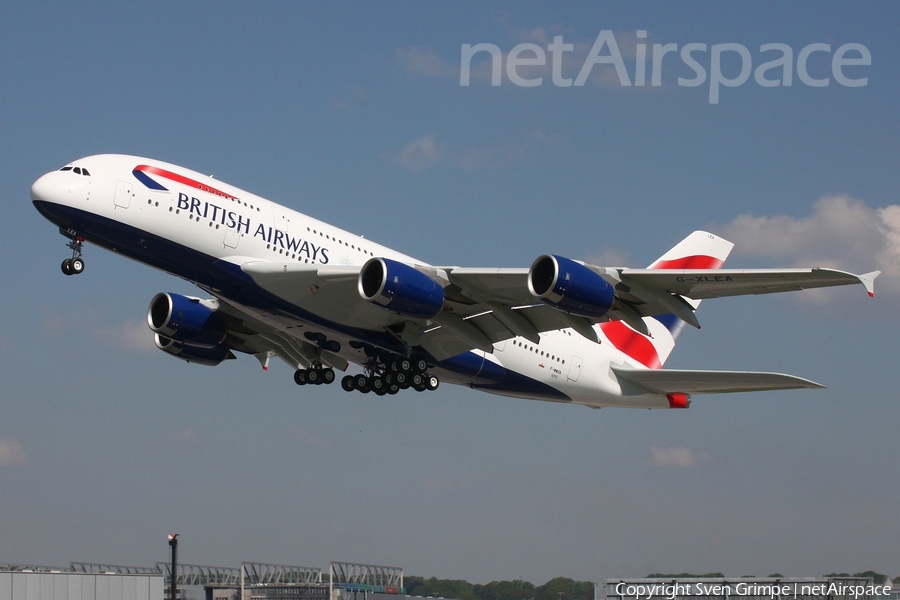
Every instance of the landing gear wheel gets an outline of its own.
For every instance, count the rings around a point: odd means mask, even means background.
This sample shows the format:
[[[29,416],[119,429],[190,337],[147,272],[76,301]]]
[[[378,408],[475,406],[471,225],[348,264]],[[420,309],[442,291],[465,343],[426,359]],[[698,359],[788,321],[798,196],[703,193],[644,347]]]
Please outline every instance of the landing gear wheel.
[[[302,370],[297,370],[294,374],[294,380],[297,385],[305,385],[307,382],[306,375],[306,371]]]
[[[356,376],[355,377],[355,388],[361,392],[366,394],[369,390],[370,392],[369,381],[365,375],[361,374]]]
[[[81,274],[84,270],[85,266],[84,261],[80,257],[76,257],[69,260],[69,269],[73,275]]]
[[[397,384],[392,384],[388,386],[387,391],[388,394],[393,395],[399,392],[400,388]]]
[[[372,378],[371,377],[370,385],[371,389],[377,393],[377,394],[381,395],[386,392],[387,385],[383,378],[377,376]]]
[[[412,387],[416,389],[420,387],[424,388],[426,384],[426,379],[425,375],[419,373],[415,373],[411,378],[410,382]]]
[[[345,375],[341,381],[341,385],[343,390],[349,392],[353,391],[355,388],[355,378],[351,375]]]
[[[432,391],[436,390],[439,386],[440,382],[437,376],[429,375],[426,379],[426,385],[427,389]]]
[[[308,369],[306,372],[306,379],[309,384],[317,385],[321,383],[321,374],[318,370],[314,369]]]
[[[63,261],[61,265],[62,272],[67,275],[76,275],[82,273],[85,267],[85,263],[81,257],[84,239],[80,237],[73,237],[67,233],[64,234],[72,240],[66,246],[72,250],[72,257]]]
[[[416,359],[413,363],[413,368],[415,372],[421,374],[425,373],[428,369],[428,363],[423,359]]]
[[[393,383],[395,383],[402,388],[403,385],[408,383],[409,377],[407,373],[403,372],[398,372],[393,378]]]
[[[413,384],[412,386],[415,391],[419,392],[423,392],[427,390],[427,386],[424,382],[423,383],[417,384]]]
[[[321,374],[322,374],[322,379],[325,384],[330,384],[334,382],[336,376],[334,370],[329,368],[330,369],[324,369]]]

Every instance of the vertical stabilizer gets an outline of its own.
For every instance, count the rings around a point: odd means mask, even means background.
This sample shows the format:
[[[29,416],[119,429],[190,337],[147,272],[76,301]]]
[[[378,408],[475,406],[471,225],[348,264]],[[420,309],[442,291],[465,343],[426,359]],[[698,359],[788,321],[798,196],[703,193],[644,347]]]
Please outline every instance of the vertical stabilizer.
[[[620,321],[609,321],[600,325],[601,331],[614,346],[639,363],[649,368],[660,368],[673,350],[676,341],[686,323],[674,314],[666,314],[644,318],[651,336],[647,337]],[[677,270],[688,269],[720,269],[733,247],[732,243],[710,233],[702,231],[695,231],[651,264],[648,268]],[[684,300],[696,310],[701,301],[684,298]]]

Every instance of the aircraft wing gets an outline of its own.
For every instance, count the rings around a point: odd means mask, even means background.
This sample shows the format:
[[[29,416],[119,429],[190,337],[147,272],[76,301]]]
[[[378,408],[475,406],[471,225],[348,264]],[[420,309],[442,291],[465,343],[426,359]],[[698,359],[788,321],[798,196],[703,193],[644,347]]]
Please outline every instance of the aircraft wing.
[[[790,389],[817,389],[825,387],[809,380],[787,374],[764,372],[656,369],[636,369],[612,366],[612,370],[621,380],[656,393],[679,393],[696,394],[783,390]]]
[[[672,313],[695,327],[700,327],[687,300],[738,295],[768,293],[860,283],[872,294],[872,284],[877,272],[860,276],[829,269],[734,270],[704,269],[696,270],[607,268],[585,265],[615,288],[615,302],[606,314],[596,319],[573,315],[538,301],[528,290],[528,268],[470,268],[409,265],[426,274],[442,286],[445,300],[444,308],[431,319],[410,318],[387,310],[361,297],[357,284],[361,268],[357,266],[334,266],[252,260],[237,263],[261,287],[296,306],[341,325],[368,330],[388,331],[409,345],[422,347],[440,360],[474,349],[492,352],[493,344],[517,336],[538,343],[540,332],[569,328],[594,341],[599,341],[594,324],[619,319],[644,334],[648,333],[643,317]]]
[[[684,270],[664,269],[623,269],[619,272],[622,283],[657,294],[676,294],[696,300],[720,297],[774,293],[862,283],[870,296],[874,296],[873,282],[881,271],[876,271],[862,275],[826,268],[810,268],[806,269],[755,269],[751,270],[717,269]]]

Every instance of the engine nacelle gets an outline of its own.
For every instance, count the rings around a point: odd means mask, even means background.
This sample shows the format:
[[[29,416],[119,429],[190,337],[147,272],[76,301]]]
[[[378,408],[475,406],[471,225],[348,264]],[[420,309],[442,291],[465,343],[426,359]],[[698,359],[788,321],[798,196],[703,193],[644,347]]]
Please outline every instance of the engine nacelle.
[[[583,265],[565,257],[553,255],[543,255],[535,260],[528,273],[528,288],[531,293],[543,302],[572,315],[594,318],[601,318],[609,311],[615,299],[614,288],[598,274]]]
[[[441,310],[444,300],[443,288],[431,278],[410,266],[387,258],[372,258],[365,263],[360,272],[358,282],[358,289],[362,298],[378,305],[382,308],[408,317],[429,319],[433,317]]]
[[[155,344],[161,350],[169,354],[187,362],[209,366],[215,366],[227,359],[231,359],[236,358],[225,343],[209,348],[189,345],[163,336],[156,332],[155,337]]]
[[[199,348],[213,349],[224,342],[227,330],[220,316],[211,308],[198,299],[191,298],[176,294],[159,293],[152,299],[147,316],[148,325],[156,333],[171,340]]]

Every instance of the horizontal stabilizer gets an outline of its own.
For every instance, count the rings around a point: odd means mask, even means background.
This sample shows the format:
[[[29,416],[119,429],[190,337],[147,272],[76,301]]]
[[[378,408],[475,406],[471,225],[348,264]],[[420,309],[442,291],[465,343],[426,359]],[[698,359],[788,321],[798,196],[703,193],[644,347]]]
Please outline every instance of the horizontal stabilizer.
[[[786,374],[765,372],[693,370],[651,369],[636,369],[612,366],[612,370],[620,379],[660,394],[677,393],[695,394],[782,390],[791,389],[817,389],[825,387],[806,379]]]

